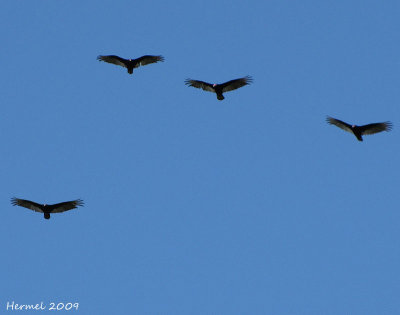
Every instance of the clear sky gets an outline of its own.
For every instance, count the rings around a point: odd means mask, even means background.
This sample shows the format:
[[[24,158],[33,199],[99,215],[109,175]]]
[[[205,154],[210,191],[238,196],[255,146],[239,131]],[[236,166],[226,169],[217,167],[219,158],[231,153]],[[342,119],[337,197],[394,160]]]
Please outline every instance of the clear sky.
[[[5,0],[0,2],[1,36],[0,62],[1,108],[0,138],[2,145],[0,187],[1,208],[0,313],[5,310],[7,301],[23,304],[79,302],[79,314],[400,314],[400,213],[399,209],[400,49],[400,1],[390,1],[277,1],[27,1]],[[42,203],[54,203],[83,198],[85,207],[43,219],[43,215],[9,203],[12,196]],[[325,121],[326,114],[356,125],[392,120],[394,131],[365,137],[363,142]],[[253,84],[225,94],[224,100],[219,102],[214,94],[183,85],[186,78],[218,83],[248,75],[254,78]],[[131,76],[121,67],[97,61],[96,56],[110,54],[132,59],[147,54],[164,55],[165,62],[137,68]]]

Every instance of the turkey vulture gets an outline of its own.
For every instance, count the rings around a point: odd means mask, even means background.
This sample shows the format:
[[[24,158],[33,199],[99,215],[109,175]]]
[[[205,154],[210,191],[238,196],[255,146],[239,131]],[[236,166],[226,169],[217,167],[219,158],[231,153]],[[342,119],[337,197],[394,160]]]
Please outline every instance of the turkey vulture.
[[[232,80],[221,84],[212,84],[205,82],[196,80],[186,79],[185,82],[186,85],[191,86],[196,88],[200,88],[206,91],[213,92],[217,94],[217,99],[219,100],[223,100],[224,98],[223,93],[234,90],[249,84],[252,83],[253,80],[251,76],[247,76],[242,78]]]
[[[124,67],[128,69],[128,73],[131,74],[133,73],[133,69],[142,66],[149,64],[159,62],[163,62],[165,57],[161,56],[145,55],[136,59],[125,59],[115,55],[111,55],[103,56],[101,55],[96,58],[100,61],[103,61]]]
[[[83,206],[84,202],[80,199],[72,201],[69,201],[51,205],[44,204],[40,204],[27,200],[19,199],[14,197],[11,199],[11,203],[15,206],[16,205],[30,209],[36,212],[39,212],[44,213],[44,218],[46,219],[50,219],[50,213],[57,213],[67,211],[78,207],[79,206]]]
[[[346,131],[353,133],[359,141],[363,141],[362,135],[368,135],[373,134],[384,131],[390,131],[392,128],[392,124],[390,121],[378,123],[374,123],[361,126],[353,125],[348,124],[340,120],[327,116],[326,121],[330,124],[334,125]]]

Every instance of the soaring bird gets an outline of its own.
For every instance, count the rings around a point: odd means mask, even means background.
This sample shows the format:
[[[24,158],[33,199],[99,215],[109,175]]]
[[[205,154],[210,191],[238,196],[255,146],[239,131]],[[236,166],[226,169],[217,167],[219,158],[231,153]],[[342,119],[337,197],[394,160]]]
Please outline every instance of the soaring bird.
[[[373,123],[361,126],[353,125],[348,124],[340,120],[327,116],[326,121],[330,124],[334,125],[346,131],[354,134],[356,138],[360,141],[363,141],[362,135],[368,135],[373,134],[384,131],[388,131],[392,130],[392,123],[389,121],[378,123]]]
[[[39,204],[28,200],[20,199],[13,197],[10,202],[15,206],[16,205],[30,209],[36,212],[44,213],[44,219],[50,219],[50,213],[58,213],[66,211],[77,208],[79,206],[83,206],[84,203],[83,200],[79,199],[73,201],[69,201],[55,204],[51,205],[43,204]]]
[[[138,68],[139,66],[143,66],[149,64],[159,62],[163,62],[165,57],[161,56],[145,55],[136,59],[125,59],[115,55],[109,55],[103,56],[101,55],[96,58],[100,61],[103,61],[117,65],[127,68],[129,74],[132,74],[134,68]]]
[[[221,84],[212,84],[205,82],[196,80],[186,79],[185,82],[186,85],[191,86],[196,88],[200,88],[206,91],[212,92],[216,93],[218,101],[219,100],[223,100],[224,98],[223,93],[234,90],[249,84],[253,82],[253,80],[251,76],[247,76],[242,78],[232,80]]]

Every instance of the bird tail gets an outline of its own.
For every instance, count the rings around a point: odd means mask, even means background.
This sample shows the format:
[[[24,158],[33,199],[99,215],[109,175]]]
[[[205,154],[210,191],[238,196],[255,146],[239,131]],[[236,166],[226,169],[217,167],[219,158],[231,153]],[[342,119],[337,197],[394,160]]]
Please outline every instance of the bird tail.
[[[217,99],[219,100],[223,100],[224,98],[225,97],[221,94],[217,94]]]
[[[355,134],[355,135],[358,140],[359,141],[363,141],[363,139],[361,135],[359,134]]]
[[[48,213],[44,213],[44,218],[46,219],[50,219],[50,214]]]
[[[133,73],[133,67],[128,67],[128,73],[131,74]]]

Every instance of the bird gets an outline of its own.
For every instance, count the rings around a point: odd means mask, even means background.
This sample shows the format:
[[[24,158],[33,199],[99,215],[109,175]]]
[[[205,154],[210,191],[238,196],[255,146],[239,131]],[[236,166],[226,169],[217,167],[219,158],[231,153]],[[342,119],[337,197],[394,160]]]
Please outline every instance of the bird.
[[[206,91],[212,92],[216,93],[218,101],[219,100],[223,100],[224,98],[223,93],[234,90],[249,84],[253,82],[253,80],[251,76],[247,76],[245,77],[236,79],[220,84],[211,84],[203,81],[188,79],[185,80],[185,84],[196,88],[200,88]]]
[[[360,141],[363,141],[362,135],[368,135],[378,133],[384,131],[388,131],[392,130],[393,124],[389,121],[377,123],[373,123],[365,125],[360,126],[348,124],[340,120],[327,116],[326,121],[330,124],[334,125],[346,131],[354,134],[356,138]]]
[[[133,69],[142,66],[149,64],[158,62],[162,62],[164,61],[164,57],[160,55],[158,56],[149,55],[145,55],[136,59],[125,59],[115,55],[100,55],[96,58],[100,61],[102,61],[110,63],[121,66],[127,68],[128,73],[131,74],[133,73]]]
[[[77,208],[79,206],[83,206],[84,204],[83,200],[79,199],[50,205],[46,204],[39,204],[29,200],[20,199],[15,197],[14,196],[11,200],[12,205],[16,205],[30,209],[36,212],[44,213],[44,219],[50,219],[50,213],[58,213],[66,211]]]

